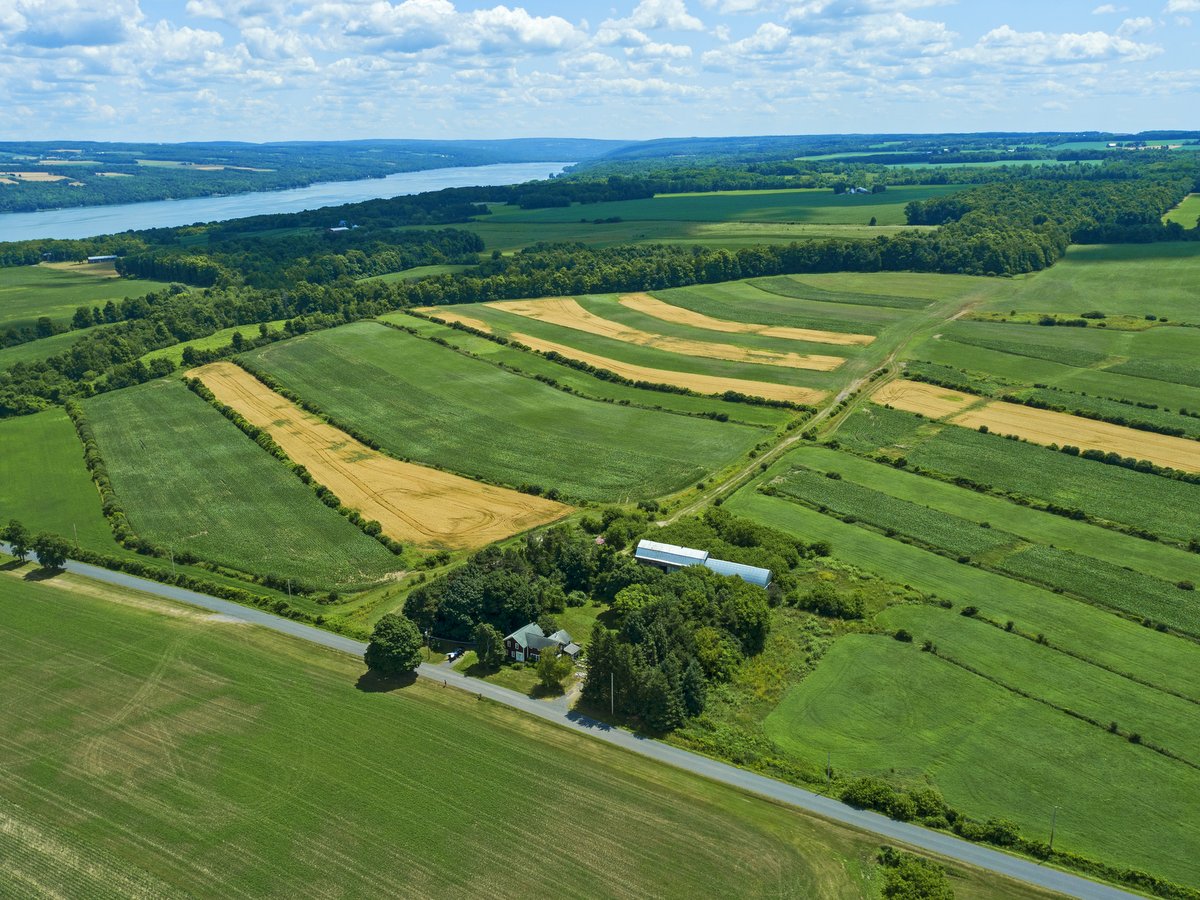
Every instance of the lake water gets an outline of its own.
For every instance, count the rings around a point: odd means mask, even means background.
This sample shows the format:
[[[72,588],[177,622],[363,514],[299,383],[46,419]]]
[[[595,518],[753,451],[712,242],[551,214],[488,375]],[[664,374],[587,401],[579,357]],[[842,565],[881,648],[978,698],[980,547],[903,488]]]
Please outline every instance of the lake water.
[[[543,179],[573,164],[568,162],[538,162],[447,168],[395,174],[386,177],[351,181],[319,183],[302,188],[216,197],[203,197],[106,206],[0,214],[0,242],[40,238],[73,239],[140,229],[178,226],[267,214],[296,212],[349,203],[433,191],[451,187],[505,185]]]

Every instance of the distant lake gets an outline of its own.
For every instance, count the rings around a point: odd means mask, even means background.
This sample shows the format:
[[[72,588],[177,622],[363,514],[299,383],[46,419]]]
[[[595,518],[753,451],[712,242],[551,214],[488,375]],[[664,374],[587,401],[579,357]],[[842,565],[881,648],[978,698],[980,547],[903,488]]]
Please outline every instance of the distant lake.
[[[105,206],[0,214],[0,242],[44,238],[76,239],[131,230],[187,225],[267,214],[288,213],[369,200],[421,193],[452,187],[503,185],[543,179],[562,171],[571,162],[536,162],[436,169],[351,181],[318,183],[295,189]]]

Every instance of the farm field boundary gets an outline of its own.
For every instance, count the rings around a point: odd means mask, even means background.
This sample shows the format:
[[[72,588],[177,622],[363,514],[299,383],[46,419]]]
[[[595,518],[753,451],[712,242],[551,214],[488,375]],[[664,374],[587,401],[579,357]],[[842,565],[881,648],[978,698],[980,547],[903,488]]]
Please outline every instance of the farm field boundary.
[[[187,374],[200,379],[219,400],[268,433],[295,462],[306,467],[313,478],[367,518],[379,522],[387,536],[427,548],[475,548],[552,521],[568,513],[570,508],[549,500],[482,483],[439,470],[400,461],[373,450],[275,393],[239,366],[222,362],[195,369]]]
[[[585,309],[573,298],[550,298],[542,300],[493,302],[486,305],[491,308],[543,322],[622,342],[682,355],[820,371],[833,371],[845,362],[844,357],[810,354],[782,353],[741,347],[734,345],[690,340],[645,332],[598,316]]]
[[[808,404],[819,402],[828,394],[820,390],[762,382],[645,367],[586,352],[561,344],[514,332],[512,339],[541,353],[554,353],[636,381],[672,385],[705,394],[721,394],[732,391],[763,399]]]
[[[716,318],[666,303],[646,293],[635,293],[622,296],[619,301],[625,307],[668,322],[717,332],[741,334],[756,334],[769,337],[839,345],[867,345],[876,340],[874,336],[868,335],[738,322]]]

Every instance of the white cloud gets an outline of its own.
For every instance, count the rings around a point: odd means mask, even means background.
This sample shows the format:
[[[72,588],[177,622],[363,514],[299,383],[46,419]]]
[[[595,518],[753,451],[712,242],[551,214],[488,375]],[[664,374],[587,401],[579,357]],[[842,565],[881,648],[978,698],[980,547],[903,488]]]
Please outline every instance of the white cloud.
[[[1170,13],[1187,13],[1200,12],[1200,0],[1169,0],[1163,12]]]
[[[1114,14],[1118,11],[1116,5],[1109,3],[1095,7],[1092,11],[1092,15],[1107,15]]]
[[[1123,37],[1102,32],[1072,33],[1018,32],[1006,24],[986,33],[966,55],[976,61],[1031,66],[1112,61],[1142,61],[1157,55],[1162,49],[1154,45],[1135,42]]]
[[[1155,21],[1148,17],[1126,18],[1117,29],[1116,34],[1120,37],[1126,38],[1152,31],[1156,26]]]

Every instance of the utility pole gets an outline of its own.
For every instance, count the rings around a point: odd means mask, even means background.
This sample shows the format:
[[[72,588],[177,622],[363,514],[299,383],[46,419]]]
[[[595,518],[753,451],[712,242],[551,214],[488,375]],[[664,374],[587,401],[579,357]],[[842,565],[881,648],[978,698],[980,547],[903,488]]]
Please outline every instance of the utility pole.
[[[1055,805],[1052,811],[1052,821],[1048,849],[1052,854],[1055,832],[1057,811],[1059,807]]]
[[[77,525],[73,522],[73,528],[75,544],[77,552],[79,549],[79,543],[77,531]]]
[[[831,783],[831,751],[827,750],[826,780],[827,782],[827,790],[829,790]]]
[[[615,717],[615,673],[610,670],[610,716]]]

